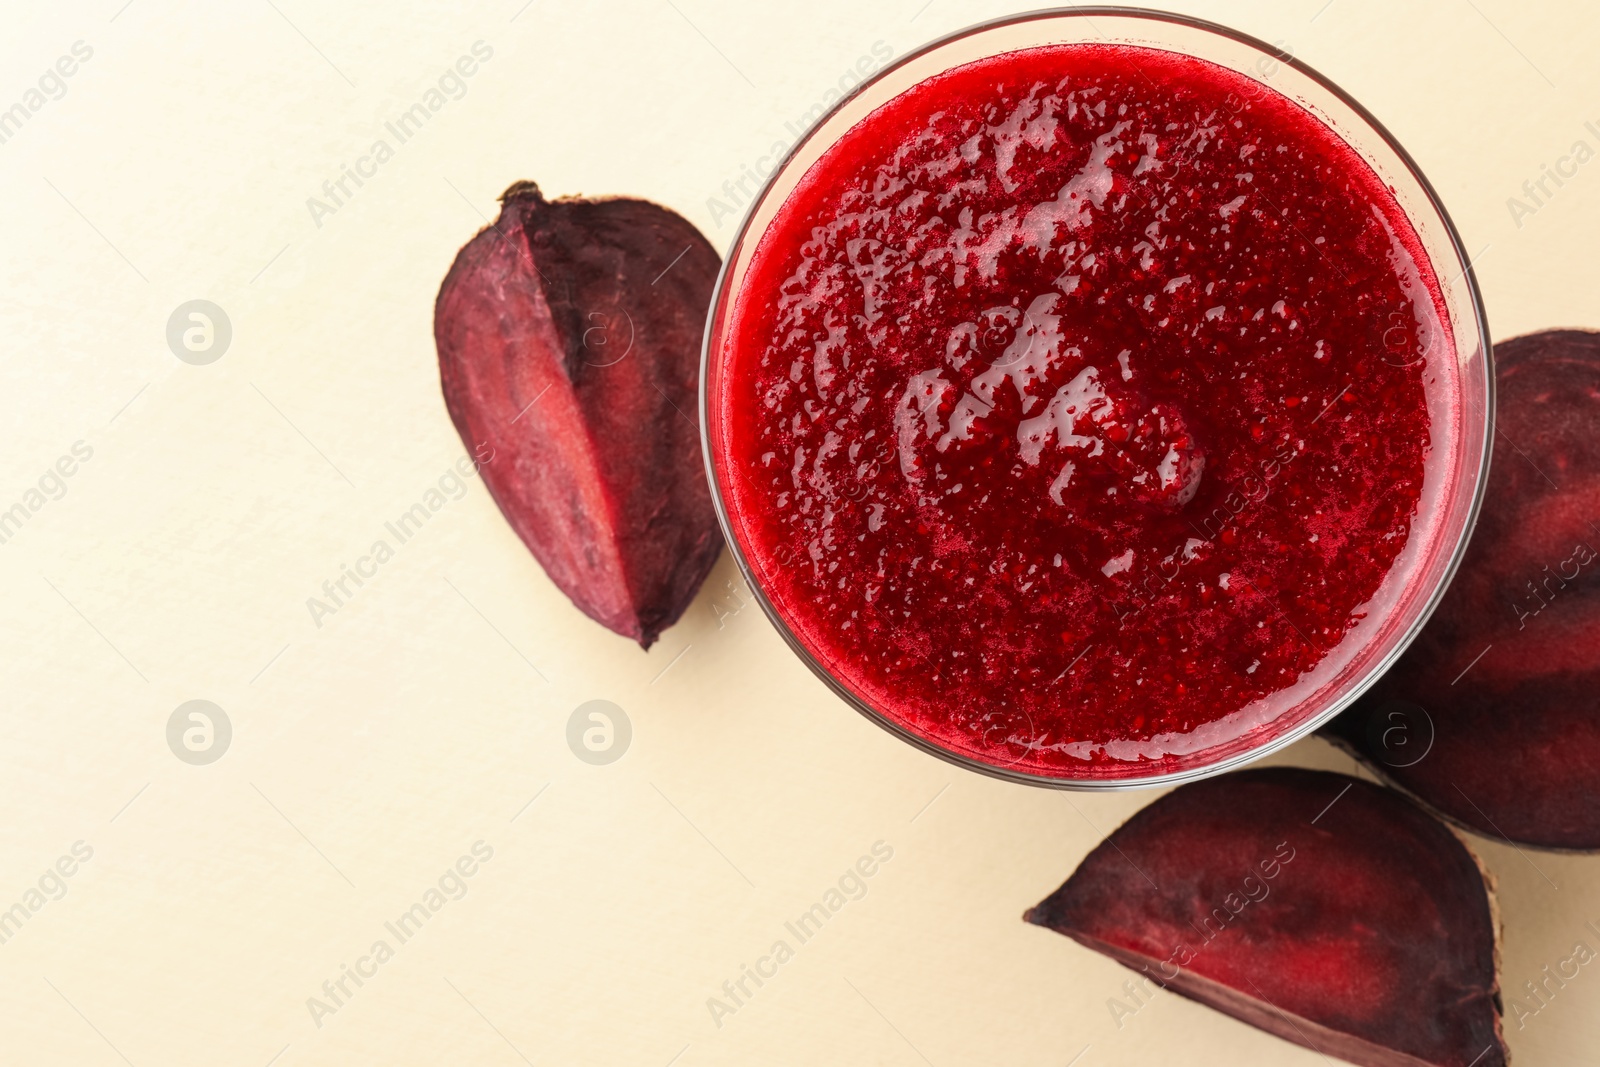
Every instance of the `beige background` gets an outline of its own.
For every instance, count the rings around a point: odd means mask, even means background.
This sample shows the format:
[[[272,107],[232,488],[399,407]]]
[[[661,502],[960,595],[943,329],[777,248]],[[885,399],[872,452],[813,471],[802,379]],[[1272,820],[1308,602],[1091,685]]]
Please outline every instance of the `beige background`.
[[[724,248],[735,227],[707,204],[878,40],[900,52],[1008,7],[997,2],[816,0],[780,7],[720,0],[432,5],[100,0],[8,6],[0,48],[0,107],[10,106],[79,39],[94,55],[0,152],[3,266],[0,509],[12,505],[79,439],[94,455],[0,552],[4,694],[0,748],[0,909],[11,904],[80,839],[94,855],[0,951],[0,1062],[34,1064],[792,1064],[1265,1064],[1317,1064],[1319,1057],[1165,994],[1117,1027],[1107,1007],[1126,972],[1019,917],[1150,794],[1068,795],[997,783],[926,757],[869,725],[812,679],[753,606],[720,621],[742,592],[725,556],[686,617],[648,655],[587,621],[550,585],[475,480],[319,629],[305,605],[463,454],[439,397],[430,327],[433,295],[450,259],[513,179],[536,178],[549,193],[639,193],[680,210]],[[1282,43],[1349,89],[1392,127],[1438,185],[1479,262],[1496,338],[1552,325],[1600,325],[1594,250],[1600,246],[1600,164],[1586,169],[1518,228],[1505,201],[1600,119],[1600,10],[1589,4],[1477,0],[1219,0],[1174,5]],[[1600,920],[1600,860],[1531,854],[1474,841],[1502,884],[1508,998]],[[716,1027],[705,1002],[880,839],[895,857],[745,1008]],[[319,228],[305,205],[479,39],[494,51],[456,99]],[[494,858],[335,1014],[315,1025],[306,1004],[479,839]],[[1520,1065],[1589,1063],[1600,1035],[1600,975],[1586,971],[1509,1040]],[[214,365],[188,366],[167,350],[164,325],[175,306],[201,296],[227,310],[234,341]],[[633,746],[612,766],[585,766],[564,743],[568,715],[596,697],[627,709]],[[187,766],[165,744],[168,715],[196,697],[225,708],[235,736],[220,762]],[[1349,761],[1310,740],[1283,760],[1346,769]]]

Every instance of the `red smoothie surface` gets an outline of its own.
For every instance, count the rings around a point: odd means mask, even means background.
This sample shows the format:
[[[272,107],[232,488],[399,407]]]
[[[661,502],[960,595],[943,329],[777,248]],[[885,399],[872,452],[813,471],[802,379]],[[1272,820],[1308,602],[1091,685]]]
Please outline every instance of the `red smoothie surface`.
[[[1429,261],[1393,193],[1349,146],[1317,118],[1263,84],[1199,59],[1133,46],[1058,45],[995,56],[923,81],[862,120],[813,164],[760,239],[718,345],[713,449],[735,534],[764,591],[793,634],[838,681],[889,720],[943,748],[1036,775],[1097,778],[1152,773],[1174,759],[1261,731],[1327,681],[1326,663],[1361,621],[1412,533],[1432,439],[1424,376],[1455,362],[1447,321]]]

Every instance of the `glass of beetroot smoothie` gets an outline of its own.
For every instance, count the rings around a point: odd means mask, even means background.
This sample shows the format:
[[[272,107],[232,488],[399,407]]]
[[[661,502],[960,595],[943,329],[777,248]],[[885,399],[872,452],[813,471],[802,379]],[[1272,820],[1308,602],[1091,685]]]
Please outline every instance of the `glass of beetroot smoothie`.
[[[1409,156],[1368,112],[1323,77],[1256,40],[1199,20],[1122,8],[1078,9],[990,22],[939,41],[875,74],[796,145],[753,204],[725,264],[707,327],[701,417],[712,491],[734,556],[771,620],[809,666],[855,708],[916,746],[971,768],[1026,783],[1079,788],[1169,783],[1228,768],[1291,743],[1350,704],[1407,646],[1436,604],[1466,544],[1485,482],[1493,391],[1487,328],[1471,267],[1445,210]]]

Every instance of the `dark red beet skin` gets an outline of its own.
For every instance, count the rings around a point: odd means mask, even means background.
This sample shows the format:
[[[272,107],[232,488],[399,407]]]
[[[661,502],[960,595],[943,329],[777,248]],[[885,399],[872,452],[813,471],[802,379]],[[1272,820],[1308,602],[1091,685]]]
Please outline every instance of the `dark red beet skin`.
[[[1573,850],[1600,848],[1600,553],[1600,334],[1562,329],[1530,335],[1496,345],[1498,409],[1492,468],[1482,514],[1459,572],[1428,626],[1394,668],[1349,712],[1324,731],[1428,806],[1477,832],[1533,846]]]
[[[1025,915],[1027,921],[1056,930],[1140,973],[1145,997],[1161,986],[1301,1045],[1369,1067],[1497,1067],[1508,1062],[1500,1028],[1495,919],[1488,887],[1475,859],[1450,830],[1394,791],[1343,775],[1292,768],[1271,768],[1231,774],[1180,787],[1138,813],[1089,854],[1065,884]]]
[[[444,396],[452,420],[470,451],[491,444],[495,458],[481,469],[486,484],[507,519],[559,588],[591,618],[647,647],[685,611],[723,544],[703,471],[696,411],[701,335],[720,260],[714,249],[688,221],[660,206],[634,198],[545,200],[532,182],[520,182],[504,193],[501,216],[462,249],[440,289],[434,316]]]

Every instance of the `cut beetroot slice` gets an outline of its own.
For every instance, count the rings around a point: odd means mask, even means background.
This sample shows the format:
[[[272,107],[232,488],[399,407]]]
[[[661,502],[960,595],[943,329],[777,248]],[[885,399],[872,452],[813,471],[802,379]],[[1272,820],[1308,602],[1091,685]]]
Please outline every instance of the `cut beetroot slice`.
[[[1496,1067],[1508,1061],[1500,1029],[1496,928],[1491,892],[1474,857],[1448,828],[1393,791],[1347,776],[1292,767],[1240,772],[1180,787],[1141,811],[1090,853],[1064,885],[1024,916],[1136,970],[1146,998],[1161,986],[1320,1053],[1373,1067]]]
[[[638,199],[545,199],[535,184],[521,181],[504,193],[500,217],[462,249],[440,289],[434,316],[445,404],[462,439],[474,456],[493,452],[481,473],[500,509],[558,587],[589,617],[647,647],[683,613],[718,556],[722,543],[704,472],[695,412],[702,331],[720,261],[714,249],[690,223],[663,207]]]
[[[1532,334],[1496,345],[1498,409],[1492,468],[1481,516],[1458,574],[1433,617],[1410,649],[1356,706],[1323,731],[1425,804],[1474,831],[1528,845],[1565,850],[1600,850],[1600,601],[1600,333],[1563,330]]]

